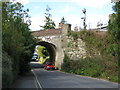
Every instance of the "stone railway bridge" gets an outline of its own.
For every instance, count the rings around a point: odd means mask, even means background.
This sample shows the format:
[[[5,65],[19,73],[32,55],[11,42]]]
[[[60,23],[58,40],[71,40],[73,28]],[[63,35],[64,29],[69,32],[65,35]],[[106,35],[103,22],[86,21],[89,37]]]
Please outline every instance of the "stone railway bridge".
[[[63,28],[56,29],[42,30],[37,31],[33,31],[32,34],[34,37],[38,39],[38,43],[35,45],[40,45],[46,47],[46,48],[48,51],[50,55],[50,61],[56,64],[54,65],[58,67],[58,68],[62,68],[61,67],[62,62],[63,64],[64,54],[67,54],[71,60],[76,60],[83,59],[87,57],[91,57],[91,53],[93,55],[101,55],[100,52],[95,49],[91,48],[91,51],[90,52],[86,50],[88,50],[85,43],[81,38],[79,38],[76,40],[74,40],[74,38],[70,36],[68,36],[68,32],[72,31],[71,30],[71,24],[65,24],[61,27]],[[74,30],[75,32],[77,31],[75,30]]]
[[[33,31],[32,34],[35,38],[39,40],[40,41],[36,44],[39,45],[46,47],[46,48],[48,51],[50,55],[50,61],[55,63],[55,67],[56,66],[60,68],[62,63],[63,63],[64,53],[65,49],[67,46],[67,38],[66,40],[67,33],[70,29],[71,31],[71,25],[69,24],[64,24],[62,28],[56,29],[41,30],[37,31]]]

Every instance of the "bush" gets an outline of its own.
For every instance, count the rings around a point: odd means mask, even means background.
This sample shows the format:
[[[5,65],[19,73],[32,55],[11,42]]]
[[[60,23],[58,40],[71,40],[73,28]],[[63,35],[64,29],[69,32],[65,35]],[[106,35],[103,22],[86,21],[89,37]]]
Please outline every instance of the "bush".
[[[118,80],[118,75],[117,77],[118,71],[117,73],[116,66],[114,64],[110,65],[109,62],[112,63],[111,62],[110,60],[108,63],[108,61],[100,59],[99,60],[99,56],[98,58],[93,58],[95,59],[87,57],[86,59],[78,60],[73,60],[75,61],[68,59],[70,58],[66,55],[65,54],[64,62],[61,67],[61,70],[69,73],[73,73],[75,74],[89,76],[93,77],[97,77],[107,79],[111,81],[117,82]],[[112,68],[114,68],[114,72],[113,70]]]
[[[2,85],[3,88],[7,88],[10,87],[13,82],[14,78],[13,77],[12,64],[12,59],[6,54],[8,53],[3,52],[2,59],[2,82],[3,80]]]
[[[78,38],[78,34],[79,33],[75,32],[70,31],[70,33],[69,31],[67,35],[73,37],[74,40],[77,40]]]
[[[13,80],[17,79],[18,75],[22,74],[29,70],[30,67],[28,65],[29,61],[32,57],[32,53],[34,52],[34,49],[36,41],[35,40],[31,34],[29,27],[30,23],[28,24],[23,22],[22,19],[26,18],[30,18],[30,16],[28,14],[28,8],[27,10],[23,10],[23,8],[24,6],[20,3],[7,2],[3,2],[2,5],[2,42],[3,40],[2,44],[3,56],[2,62],[3,68],[2,72],[3,78],[2,76],[3,82],[3,88],[5,88],[10,87],[10,86],[13,81]],[[25,17],[22,17],[20,13],[17,12],[21,12]]]

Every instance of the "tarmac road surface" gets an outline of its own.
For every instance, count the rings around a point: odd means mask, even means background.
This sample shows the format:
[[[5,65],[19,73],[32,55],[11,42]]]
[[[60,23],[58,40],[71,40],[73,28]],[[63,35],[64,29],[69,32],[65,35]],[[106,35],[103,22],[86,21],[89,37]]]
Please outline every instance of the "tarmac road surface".
[[[88,88],[90,90],[96,90],[96,89],[98,90],[100,87],[100,90],[104,88],[105,90],[105,88],[109,90],[118,90],[117,87],[118,89],[118,84],[116,83],[111,82],[107,81],[94,78],[81,76],[79,75],[70,74],[54,70],[55,71],[40,69],[33,69],[32,71],[34,74],[36,78],[36,79],[38,82],[40,88]]]
[[[39,63],[37,62],[31,62],[30,64],[32,68],[31,73],[27,73],[27,75],[23,77],[22,76],[20,80],[19,78],[13,86],[13,88],[34,88],[34,90],[120,90],[118,87],[120,86],[116,83],[110,82],[105,80],[99,79],[83,76],[72,74],[67,73],[56,70],[45,70],[44,68],[40,68],[44,66],[43,65],[39,65]]]

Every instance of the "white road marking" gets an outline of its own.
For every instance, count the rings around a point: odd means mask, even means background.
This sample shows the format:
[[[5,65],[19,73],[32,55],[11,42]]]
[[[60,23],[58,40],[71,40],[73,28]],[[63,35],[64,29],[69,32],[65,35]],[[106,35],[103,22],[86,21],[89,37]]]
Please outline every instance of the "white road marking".
[[[41,85],[37,78],[37,75],[33,72],[35,71],[31,70],[33,73],[35,77],[37,83],[40,89],[43,90]]]
[[[38,86],[36,81],[34,76],[35,87],[36,85],[37,90],[38,90]]]

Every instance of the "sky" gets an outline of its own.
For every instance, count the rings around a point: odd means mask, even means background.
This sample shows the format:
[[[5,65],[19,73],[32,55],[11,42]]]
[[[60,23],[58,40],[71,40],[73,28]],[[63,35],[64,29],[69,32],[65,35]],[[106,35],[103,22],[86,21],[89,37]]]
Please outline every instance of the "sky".
[[[104,22],[102,23],[107,24],[109,19],[109,14],[111,14],[115,11],[112,10],[113,3],[111,3],[111,0],[16,0],[24,5],[24,9],[29,9],[29,15],[31,16],[30,20],[32,21],[31,24],[30,28],[33,32],[34,31],[42,29],[40,26],[42,26],[46,23],[44,22],[45,18],[45,14],[47,5],[51,8],[50,13],[51,15],[52,13],[52,19],[55,23],[56,24],[56,28],[58,28],[58,25],[62,18],[64,17],[67,22],[68,23],[72,25],[72,31],[76,25],[79,28],[83,28],[83,19],[80,18],[84,17],[84,15],[82,11],[85,7],[86,11],[86,21],[87,27],[88,29],[92,28],[96,28],[97,26],[97,22]]]

